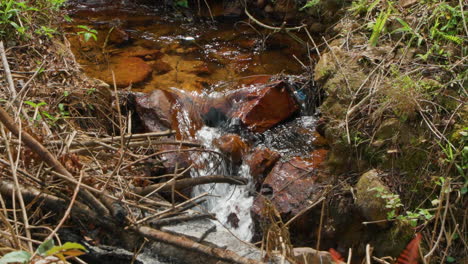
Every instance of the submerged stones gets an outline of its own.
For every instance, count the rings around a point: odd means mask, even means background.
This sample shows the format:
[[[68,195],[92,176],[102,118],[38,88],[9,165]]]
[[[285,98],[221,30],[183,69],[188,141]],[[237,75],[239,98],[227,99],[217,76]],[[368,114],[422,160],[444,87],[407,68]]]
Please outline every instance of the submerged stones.
[[[114,61],[109,69],[103,72],[100,78],[110,85],[113,85],[114,81],[113,73],[115,77],[115,83],[117,87],[126,87],[133,84],[138,84],[146,80],[151,75],[152,71],[151,66],[146,63],[143,59],[136,57],[121,57]]]

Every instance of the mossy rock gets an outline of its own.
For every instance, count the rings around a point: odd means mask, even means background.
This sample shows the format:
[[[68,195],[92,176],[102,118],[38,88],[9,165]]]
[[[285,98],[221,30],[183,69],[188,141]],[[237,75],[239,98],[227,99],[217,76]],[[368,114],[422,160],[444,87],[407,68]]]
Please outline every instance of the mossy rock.
[[[362,175],[359,180],[356,186],[357,191],[356,196],[356,204],[360,209],[364,217],[369,221],[378,221],[387,219],[387,214],[390,210],[386,207],[387,201],[380,197],[378,189],[383,190],[380,192],[390,193],[388,188],[380,179],[379,172],[375,169],[367,172]],[[378,226],[384,228],[388,226],[388,222],[381,222],[375,224]]]
[[[371,244],[376,245],[374,251],[374,255],[381,257],[386,256],[390,256],[397,257],[404,249],[409,242],[414,236],[414,229],[408,224],[404,222],[399,221],[395,221],[390,229],[383,232],[379,232],[379,236],[372,236],[372,240]]]

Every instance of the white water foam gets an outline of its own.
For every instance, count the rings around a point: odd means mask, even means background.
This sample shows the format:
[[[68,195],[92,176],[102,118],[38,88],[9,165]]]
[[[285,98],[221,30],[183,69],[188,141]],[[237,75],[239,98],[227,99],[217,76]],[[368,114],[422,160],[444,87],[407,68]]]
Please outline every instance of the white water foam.
[[[253,234],[253,223],[250,212],[250,209],[253,203],[253,197],[249,195],[248,191],[252,184],[248,165],[242,164],[236,177],[239,177],[248,179],[248,184],[243,186],[217,183],[213,184],[198,185],[193,188],[193,196],[206,192],[211,195],[204,204],[206,210],[216,215],[220,225],[227,228],[239,238],[246,241],[251,241]],[[205,152],[194,154],[193,159],[197,168],[192,169],[191,174],[192,177],[199,177],[211,175],[232,175],[231,171],[226,160],[218,155],[211,153]],[[218,150],[213,146],[213,141],[221,136],[220,129],[208,127],[204,127],[196,133],[197,139],[207,148],[213,150]]]

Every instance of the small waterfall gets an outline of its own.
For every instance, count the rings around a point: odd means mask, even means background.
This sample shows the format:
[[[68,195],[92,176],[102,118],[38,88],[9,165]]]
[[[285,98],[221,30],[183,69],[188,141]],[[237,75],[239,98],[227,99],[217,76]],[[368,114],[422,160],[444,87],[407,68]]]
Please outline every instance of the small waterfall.
[[[249,189],[252,183],[248,165],[242,164],[239,169],[236,177],[240,177],[248,179],[249,183],[244,186],[217,183],[201,185],[193,187],[193,194],[196,195],[206,192],[211,195],[204,204],[207,211],[214,213],[219,221],[219,224],[227,228],[239,238],[246,241],[251,241],[253,234],[253,222],[250,213],[250,209],[253,203],[253,197],[249,195]],[[233,175],[233,170],[229,166],[228,162],[222,157],[213,153],[204,152],[206,153],[197,153],[192,156],[196,168],[192,169],[191,174],[192,177],[199,177],[211,175]],[[196,137],[207,149],[216,150],[216,148],[213,144],[213,140],[220,137],[222,133],[219,128],[213,128],[205,126],[196,133]]]

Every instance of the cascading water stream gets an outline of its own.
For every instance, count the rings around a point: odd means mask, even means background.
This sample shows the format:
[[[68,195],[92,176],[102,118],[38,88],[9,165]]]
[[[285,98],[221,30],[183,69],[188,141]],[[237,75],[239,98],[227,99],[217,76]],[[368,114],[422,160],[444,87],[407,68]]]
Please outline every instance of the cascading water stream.
[[[248,165],[242,164],[237,171],[237,177],[248,179],[248,184],[243,186],[224,184],[219,183],[195,186],[192,193],[196,195],[207,192],[211,195],[207,199],[204,204],[207,211],[215,214],[219,225],[226,227],[239,238],[246,241],[250,241],[253,235],[253,222],[250,213],[250,209],[253,202],[253,197],[249,195],[249,188],[252,183]],[[197,154],[194,159],[195,165],[200,168],[192,169],[191,174],[192,177],[199,177],[211,175],[233,175],[233,169],[229,167],[228,161],[223,157],[210,153]],[[211,128],[205,126],[196,133],[196,138],[208,149],[217,150],[212,141],[221,136],[222,132],[219,128]]]

